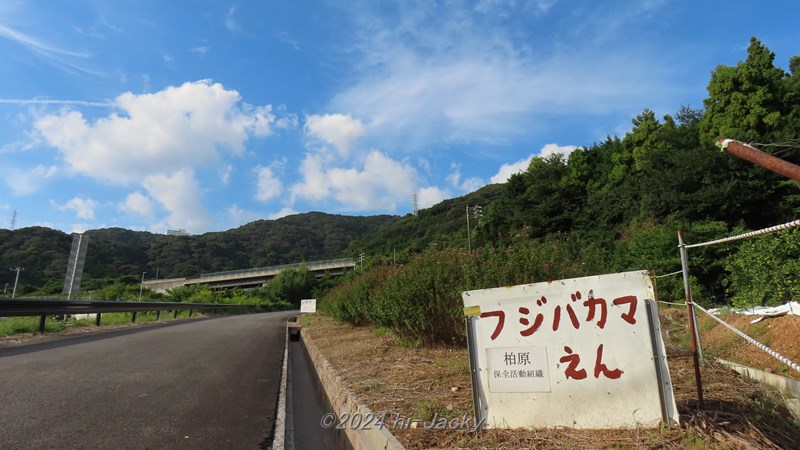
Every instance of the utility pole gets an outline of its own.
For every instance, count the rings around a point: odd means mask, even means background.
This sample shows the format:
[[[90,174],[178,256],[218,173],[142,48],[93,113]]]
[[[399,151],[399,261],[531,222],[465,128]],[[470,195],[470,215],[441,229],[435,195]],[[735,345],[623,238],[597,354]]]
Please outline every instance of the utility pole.
[[[142,295],[143,289],[143,285],[145,277],[145,274],[148,272],[143,272],[142,274],[142,278],[140,287],[139,300],[141,302]]]
[[[359,257],[360,265],[361,269],[360,269],[363,274],[363,263],[365,254],[364,253],[360,253]]]
[[[16,275],[12,293],[12,299],[15,298],[18,283],[20,271],[24,271],[24,268],[18,267],[14,268],[10,268],[11,271],[16,271]]]
[[[800,167],[794,164],[761,151],[749,145],[730,139],[720,138],[716,144],[724,151],[774,172],[796,181],[800,181]]]

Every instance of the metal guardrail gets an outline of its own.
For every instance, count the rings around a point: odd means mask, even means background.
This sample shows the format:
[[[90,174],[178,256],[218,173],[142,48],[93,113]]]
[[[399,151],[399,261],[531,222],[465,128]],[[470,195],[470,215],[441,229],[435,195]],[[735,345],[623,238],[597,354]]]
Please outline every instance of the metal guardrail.
[[[107,301],[66,300],[50,299],[7,299],[0,298],[0,317],[40,316],[39,331],[44,332],[46,317],[50,315],[97,313],[96,325],[100,324],[101,314],[115,312],[132,312],[132,322],[135,322],[136,312],[145,311],[155,311],[159,313],[163,311],[174,311],[176,316],[178,311],[188,310],[190,317],[192,310],[229,309],[253,308],[249,305],[241,305],[197,303],[163,302],[129,302]]]
[[[236,275],[243,275],[251,273],[256,273],[268,271],[282,271],[282,270],[299,268],[304,266],[311,270],[317,267],[338,264],[344,266],[346,265],[355,267],[355,262],[353,258],[342,258],[340,259],[308,262],[304,263],[297,263],[282,265],[264,267],[221,272],[205,273],[201,274],[199,278],[201,280],[215,279],[220,277],[224,277]]]

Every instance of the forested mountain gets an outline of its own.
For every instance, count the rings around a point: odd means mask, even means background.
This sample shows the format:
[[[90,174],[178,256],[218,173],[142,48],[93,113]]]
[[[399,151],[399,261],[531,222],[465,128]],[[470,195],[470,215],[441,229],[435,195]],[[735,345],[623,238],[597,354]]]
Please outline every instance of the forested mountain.
[[[203,273],[326,259],[346,255],[343,251],[353,240],[378,232],[397,220],[396,216],[383,215],[367,217],[345,216],[314,212],[285,217],[277,220],[259,220],[231,230],[194,236],[170,236],[115,228],[86,231],[89,242],[85,267],[85,278],[117,278],[125,276],[140,277],[142,272],[148,272],[148,278],[161,278],[195,276]],[[60,291],[66,270],[72,237],[60,231],[39,227],[30,227],[17,230],[0,230],[0,267],[24,267],[20,280],[20,293],[43,287],[52,292]],[[14,281],[15,272],[4,270],[0,272],[0,288]]]

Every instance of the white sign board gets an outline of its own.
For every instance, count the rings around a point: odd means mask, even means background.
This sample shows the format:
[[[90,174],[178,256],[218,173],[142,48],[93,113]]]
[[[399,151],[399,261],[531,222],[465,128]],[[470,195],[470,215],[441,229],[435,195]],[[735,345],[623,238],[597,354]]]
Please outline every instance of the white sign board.
[[[305,300],[301,300],[301,310],[300,308],[301,313],[315,313],[316,311],[316,299],[303,299]]]
[[[646,271],[638,271],[466,292],[462,293],[466,313],[469,318],[469,343],[477,412],[489,427],[534,427],[615,428],[654,427],[664,422],[679,421],[654,304],[654,288]]]

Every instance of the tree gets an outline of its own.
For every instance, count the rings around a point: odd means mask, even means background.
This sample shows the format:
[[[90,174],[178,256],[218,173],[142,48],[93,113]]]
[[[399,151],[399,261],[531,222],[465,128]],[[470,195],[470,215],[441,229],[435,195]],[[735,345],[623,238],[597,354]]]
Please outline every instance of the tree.
[[[287,269],[280,272],[270,281],[266,285],[267,290],[272,298],[289,302],[295,305],[299,305],[301,299],[310,297],[316,285],[316,281],[313,274],[304,266],[298,269]]]
[[[735,294],[733,300],[734,306],[745,307],[764,305],[775,305],[800,298],[800,237],[800,233],[796,228],[766,236],[760,236],[741,243],[737,252],[725,259],[723,264],[729,273],[727,284]]]
[[[704,102],[706,112],[701,123],[704,141],[711,142],[722,136],[748,142],[771,139],[786,121],[790,109],[785,103],[785,72],[773,64],[775,55],[754,36],[747,50],[748,55],[745,61],[741,61],[734,67],[720,65],[713,71],[708,87],[709,96]]]

